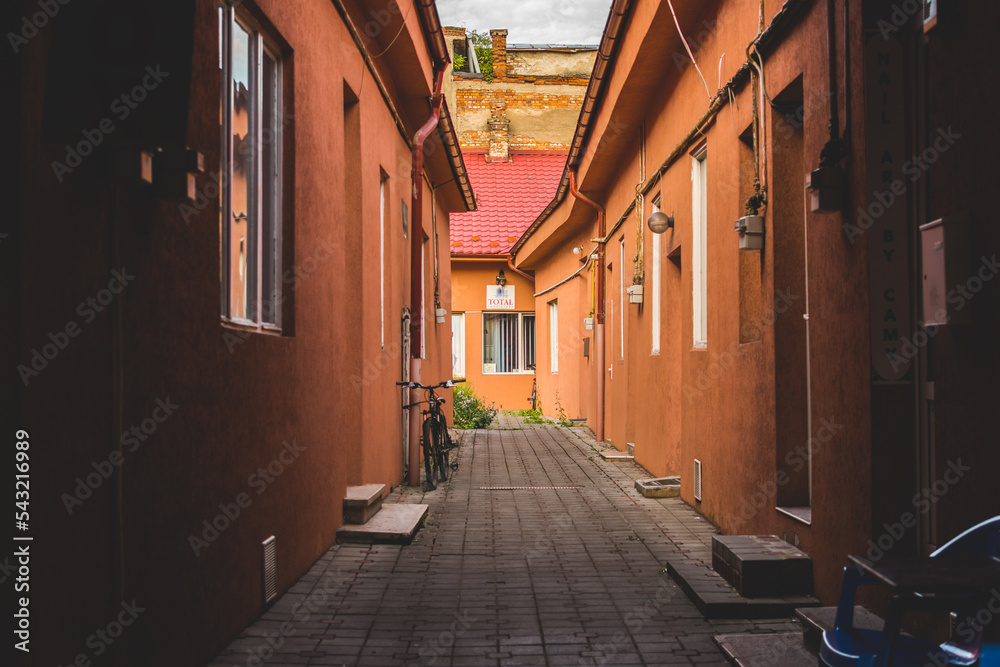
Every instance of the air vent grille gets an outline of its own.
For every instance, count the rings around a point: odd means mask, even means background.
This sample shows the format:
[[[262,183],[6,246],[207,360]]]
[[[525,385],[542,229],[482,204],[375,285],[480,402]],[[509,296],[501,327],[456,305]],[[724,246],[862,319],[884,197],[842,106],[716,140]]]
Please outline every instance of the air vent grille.
[[[263,595],[265,604],[269,602],[277,597],[277,577],[276,554],[276,536],[271,536],[262,543],[263,581]]]
[[[694,459],[694,498],[700,502],[702,499],[702,463],[699,459]]]

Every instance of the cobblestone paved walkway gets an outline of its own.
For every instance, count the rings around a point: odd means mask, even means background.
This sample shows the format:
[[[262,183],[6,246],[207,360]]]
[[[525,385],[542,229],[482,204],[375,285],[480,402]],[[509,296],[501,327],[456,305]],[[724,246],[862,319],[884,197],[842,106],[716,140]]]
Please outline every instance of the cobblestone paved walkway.
[[[210,664],[214,667],[242,665],[500,666],[529,665],[727,665],[711,637],[720,633],[789,631],[798,628],[793,621],[705,620],[662,570],[667,555],[709,542],[714,529],[679,500],[642,498],[633,488],[633,480],[649,474],[635,464],[605,462],[598,456],[592,436],[586,429],[546,426],[518,429],[516,420],[502,423],[516,428],[465,432],[459,454],[460,467],[449,483],[426,495],[398,488],[385,502],[423,502],[431,505],[427,522],[410,546],[335,546],[255,623]]]

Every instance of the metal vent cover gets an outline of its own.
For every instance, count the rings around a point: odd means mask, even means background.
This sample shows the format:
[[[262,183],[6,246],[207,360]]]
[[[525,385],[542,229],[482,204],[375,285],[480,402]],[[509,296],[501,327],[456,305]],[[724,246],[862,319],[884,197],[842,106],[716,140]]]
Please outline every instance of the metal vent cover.
[[[694,498],[700,502],[702,499],[702,462],[698,459],[694,459]]]
[[[263,596],[265,604],[269,602],[277,597],[277,577],[276,554],[276,537],[272,535],[262,543],[263,586]]]

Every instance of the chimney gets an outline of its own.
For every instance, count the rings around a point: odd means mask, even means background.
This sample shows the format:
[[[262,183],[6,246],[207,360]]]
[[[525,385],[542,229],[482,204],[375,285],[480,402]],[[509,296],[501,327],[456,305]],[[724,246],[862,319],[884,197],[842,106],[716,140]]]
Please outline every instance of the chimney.
[[[493,99],[491,103],[491,116],[487,123],[489,139],[489,149],[488,162],[510,162],[509,149],[509,129],[510,121],[506,116],[506,101],[501,95]]]
[[[494,29],[490,31],[492,43],[493,74],[495,83],[505,81],[507,73],[507,63],[506,59],[507,51],[506,39],[508,32],[506,29]]]

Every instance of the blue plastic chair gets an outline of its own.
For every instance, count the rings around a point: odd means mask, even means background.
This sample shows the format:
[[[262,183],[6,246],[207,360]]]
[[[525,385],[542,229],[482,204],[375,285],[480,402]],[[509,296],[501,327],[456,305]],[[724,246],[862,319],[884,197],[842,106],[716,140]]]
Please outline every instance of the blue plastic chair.
[[[883,631],[854,628],[853,618],[857,588],[861,585],[881,583],[878,579],[853,566],[845,569],[834,629],[823,633],[820,651],[820,662],[830,667],[886,667],[890,664],[911,667],[923,667],[927,665],[968,667],[975,664],[983,653],[984,663],[979,667],[986,667],[986,658],[989,653],[990,667],[1000,667],[1000,651],[992,645],[984,652],[982,646],[982,633],[973,631],[975,636],[959,636],[957,632],[946,642],[939,645],[900,633],[902,615],[907,611],[955,609],[956,598],[949,598],[945,603],[933,596],[896,596],[890,603]],[[1000,515],[968,529],[932,553],[929,557],[1000,557]],[[967,610],[961,610],[975,615],[979,601],[970,597]]]

